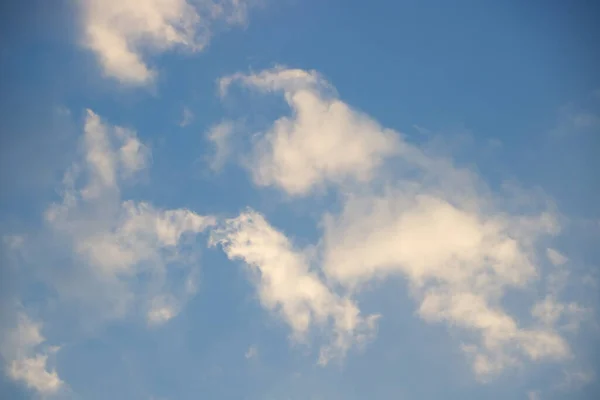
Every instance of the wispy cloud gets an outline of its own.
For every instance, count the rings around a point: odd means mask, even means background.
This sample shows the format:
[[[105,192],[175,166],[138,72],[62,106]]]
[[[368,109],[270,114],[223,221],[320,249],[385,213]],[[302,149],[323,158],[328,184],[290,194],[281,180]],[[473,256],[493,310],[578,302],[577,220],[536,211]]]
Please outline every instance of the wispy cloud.
[[[234,130],[234,123],[231,121],[223,121],[210,127],[206,135],[209,142],[211,142],[214,147],[214,151],[208,158],[210,169],[216,172],[222,169],[230,156],[232,151],[232,145],[231,141]]]
[[[0,343],[0,353],[4,360],[9,377],[16,381],[20,381],[43,396],[47,396],[57,393],[64,385],[55,369],[49,367],[49,357],[56,353],[58,348],[43,346],[46,340],[41,333],[41,323],[33,321],[24,312],[19,312],[16,316],[16,325],[11,329],[3,331]]]
[[[105,295],[120,299],[115,303],[110,299],[103,299],[114,308],[106,312],[121,314],[129,307],[128,303],[138,295],[148,296],[146,307],[150,323],[164,322],[177,314],[183,302],[191,295],[185,281],[180,283],[178,294],[166,292],[170,263],[175,261],[182,262],[181,247],[195,235],[215,223],[214,218],[199,215],[186,209],[160,210],[148,203],[121,199],[120,185],[149,164],[149,149],[141,143],[134,132],[125,128],[108,126],[94,113],[88,110],[83,143],[83,161],[75,164],[66,175],[62,202],[51,205],[46,212],[46,220],[53,231],[69,240],[75,256],[86,268],[91,285],[104,289]],[[133,287],[140,287],[133,282],[139,274],[150,274],[153,278],[147,288],[149,292],[136,293]],[[77,297],[91,295],[99,290],[89,292],[70,293]],[[188,266],[189,279],[194,278],[194,262]]]
[[[245,358],[248,359],[254,358],[258,356],[258,350],[256,346],[254,345],[253,345],[249,347],[245,354]]]
[[[530,242],[540,235],[551,233],[554,223],[545,215],[535,218],[478,212],[467,204],[454,204],[438,194],[432,197],[424,187],[412,189],[406,187],[384,195],[349,200],[340,216],[327,218],[325,223],[324,270],[328,276],[351,288],[373,279],[400,273],[411,283],[413,295],[419,303],[418,313],[427,322],[444,322],[477,334],[480,340],[462,347],[473,360],[474,371],[483,379],[519,363],[521,355],[535,361],[546,359],[564,359],[570,356],[569,345],[554,329],[524,328],[502,308],[500,301],[506,288],[521,288],[536,278],[535,251]]]
[[[595,373],[590,370],[586,370],[580,369],[573,371],[564,371],[563,380],[559,384],[558,388],[565,390],[571,390],[580,388],[591,382],[595,379]]]
[[[556,250],[549,247],[546,251],[546,255],[553,265],[558,266],[565,264],[568,260],[569,259]]]
[[[211,233],[211,245],[220,245],[230,259],[243,261],[250,269],[254,276],[261,303],[267,309],[279,314],[292,329],[294,340],[304,341],[309,333],[317,327],[328,327],[331,332],[330,343],[321,348],[319,362],[324,365],[333,357],[342,357],[353,344],[360,344],[369,339],[374,331],[377,319],[376,315],[362,316],[356,304],[349,299],[339,296],[324,284],[317,274],[311,271],[307,254],[294,248],[286,236],[274,228],[259,213],[249,210],[237,217],[226,221],[224,226]]]
[[[340,183],[347,180],[367,181],[384,159],[401,151],[395,133],[382,128],[373,120],[350,107],[335,97],[329,85],[316,71],[277,68],[250,75],[238,74],[222,78],[219,83],[221,94],[225,95],[230,85],[238,83],[250,88],[268,92],[282,92],[293,113],[293,117],[283,117],[274,122],[269,130],[263,134],[254,148],[250,168],[255,182],[262,186],[277,186],[291,195],[306,195],[314,188],[330,183]]]
[[[529,391],[527,395],[528,400],[541,400],[542,398],[542,397],[539,391],[535,390],[537,391]]]
[[[216,223],[213,216],[203,216],[186,209],[160,209],[147,202],[122,198],[122,191],[136,182],[137,176],[150,165],[150,149],[139,140],[135,131],[122,127],[109,125],[89,109],[86,114],[79,155],[65,175],[61,189],[61,200],[48,206],[44,212],[45,230],[26,239],[22,236],[5,236],[5,247],[26,257],[18,260],[23,264],[20,269],[45,284],[66,313],[76,313],[75,325],[71,327],[77,333],[88,328],[78,325],[102,326],[106,321],[139,314],[151,326],[163,324],[179,314],[186,302],[196,293],[198,274],[198,251],[194,248],[195,236]],[[42,393],[57,392],[63,385],[56,371],[48,369],[47,364],[50,352],[36,350],[45,341],[40,332],[41,323],[35,323],[25,316],[20,314],[18,325],[2,342],[2,354],[11,378],[22,382]],[[42,320],[45,307],[40,306]],[[58,265],[51,260],[61,259]]]
[[[194,114],[193,113],[188,107],[184,107],[182,112],[182,116],[180,121],[179,124],[180,127],[185,127],[189,125],[193,122],[194,118]]]

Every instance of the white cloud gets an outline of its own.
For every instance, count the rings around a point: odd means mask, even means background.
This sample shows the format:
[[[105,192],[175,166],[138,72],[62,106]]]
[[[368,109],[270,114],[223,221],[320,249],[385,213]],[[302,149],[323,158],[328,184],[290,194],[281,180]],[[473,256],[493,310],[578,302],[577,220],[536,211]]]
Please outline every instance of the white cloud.
[[[530,258],[512,234],[516,227],[511,225],[511,220],[496,216],[479,215],[471,210],[456,206],[444,199],[432,195],[410,192],[404,188],[383,196],[349,200],[341,216],[326,218],[326,243],[328,249],[325,264],[327,274],[342,282],[352,285],[375,274],[403,271],[416,283],[422,284],[429,279],[440,279],[449,283],[468,283],[484,290],[495,283],[518,285],[535,276],[535,270]],[[483,275],[471,282],[465,281],[480,273]]]
[[[555,301],[552,297],[548,297],[541,301],[536,303],[532,309],[532,315],[546,325],[553,326],[558,320],[561,316],[565,309],[564,305]]]
[[[193,237],[215,223],[215,218],[199,215],[186,209],[160,210],[148,203],[121,199],[121,185],[146,166],[149,158],[149,149],[138,140],[135,132],[118,127],[107,126],[97,115],[89,110],[86,122],[83,143],[83,162],[74,164],[65,177],[65,186],[61,203],[51,205],[46,212],[46,220],[53,231],[69,241],[77,263],[83,264],[78,274],[85,273],[75,287],[62,289],[61,293],[72,295],[79,300],[100,301],[108,315],[124,315],[133,301],[141,300],[147,310],[149,322],[153,324],[164,322],[176,315],[182,305],[193,293],[193,279],[197,261],[187,259],[183,251],[187,244],[193,243]],[[187,277],[185,281],[176,284],[170,280],[171,269],[184,273]],[[142,276],[146,285],[141,285],[137,280]]]
[[[12,379],[25,382],[28,387],[32,388],[41,393],[45,394],[49,394],[57,392],[63,383],[54,370],[50,371],[47,370],[47,355],[38,354],[32,357],[14,360],[9,367],[9,375]]]
[[[60,379],[55,369],[49,369],[48,364],[48,355],[56,352],[56,349],[38,349],[46,340],[41,333],[41,324],[33,321],[25,313],[17,313],[17,325],[7,332],[3,332],[3,336],[0,345],[0,352],[6,364],[6,369],[9,377],[16,381],[22,382],[28,387],[43,395],[50,395],[56,393],[64,386],[64,382]]]
[[[569,390],[578,389],[594,381],[595,379],[595,374],[593,371],[580,369],[581,370],[563,371],[564,376],[562,382],[558,385],[560,389]]]
[[[287,237],[269,225],[262,215],[250,210],[237,217],[226,221],[225,226],[211,233],[211,245],[220,244],[230,259],[244,261],[254,275],[254,279],[263,307],[280,315],[292,329],[294,340],[304,341],[312,328],[321,328],[330,327],[332,336],[331,343],[321,349],[319,363],[324,364],[334,357],[342,357],[352,344],[367,341],[375,328],[377,316],[362,317],[355,303],[332,292],[310,268],[308,256],[301,251],[294,249]]]
[[[561,107],[559,111],[557,125],[550,133],[555,137],[567,137],[577,133],[594,132],[600,127],[600,116],[597,111],[597,109],[584,107],[573,103],[569,103]]]
[[[305,195],[313,189],[328,183],[341,183],[350,179],[362,182],[368,181],[385,158],[398,153],[401,149],[396,133],[380,127],[375,121],[348,106],[333,95],[330,85],[314,71],[277,68],[252,75],[237,74],[223,78],[219,81],[221,93],[226,94],[231,83],[239,83],[247,87],[268,92],[283,92],[287,103],[293,111],[293,116],[278,118],[256,144],[250,167],[255,183],[265,186],[275,185],[292,195]]]
[[[187,107],[183,107],[182,117],[179,123],[180,128],[181,127],[185,127],[192,123],[194,119],[194,115],[192,111]]]
[[[25,242],[25,236],[16,234],[11,234],[13,235],[6,235],[2,236],[3,244],[7,246],[8,249],[13,250],[17,250],[23,246]]]
[[[569,259],[556,250],[551,248],[547,248],[546,253],[547,256],[553,265],[558,266],[565,264],[568,260]]]
[[[177,301],[169,296],[158,296],[152,300],[151,306],[148,312],[147,316],[148,322],[152,325],[159,325],[164,323],[168,321],[178,314],[177,305]]]
[[[200,51],[209,43],[213,23],[220,21],[225,24],[243,24],[246,19],[247,1],[240,0],[80,0],[80,8],[85,46],[95,53],[105,74],[124,83],[132,85],[141,85],[152,81],[157,72],[145,62],[146,54],[159,53],[176,48],[181,48],[190,51]]]
[[[537,216],[518,216],[495,210],[484,197],[461,201],[437,187],[431,188],[416,183],[389,190],[384,195],[370,195],[363,197],[349,197],[340,216],[326,216],[324,223],[324,270],[327,276],[351,289],[359,290],[364,282],[399,273],[407,278],[414,298],[419,304],[418,313],[425,321],[446,323],[477,334],[478,339],[462,348],[472,359],[475,373],[484,380],[527,359],[534,361],[568,359],[571,355],[568,344],[551,326],[524,328],[502,308],[502,298],[507,288],[523,288],[537,278],[536,253],[536,240],[554,232],[556,228],[551,215],[542,212]]]
[[[541,400],[542,397],[541,396],[540,392],[536,390],[537,391],[529,391],[527,395],[528,396],[528,400]]]
[[[592,128],[600,126],[600,119],[597,115],[590,113],[584,112],[580,112],[570,116],[572,124],[577,128],[581,128],[583,129],[588,128]]]
[[[418,313],[425,321],[444,322],[467,333],[462,348],[473,363],[474,371],[480,379],[488,379],[510,367],[520,365],[527,361],[560,361],[572,358],[570,347],[555,323],[579,312],[577,304],[540,303],[533,306],[534,319],[527,324],[510,315],[503,306],[503,299],[508,290],[527,289],[543,276],[541,247],[547,237],[555,235],[561,230],[552,203],[545,196],[520,189],[514,185],[503,185],[501,195],[496,195],[473,171],[455,166],[453,161],[442,156],[430,145],[418,146],[407,142],[399,133],[383,128],[367,116],[353,109],[338,99],[334,89],[315,71],[277,68],[253,74],[236,74],[222,78],[219,83],[221,95],[225,96],[234,83],[264,92],[281,92],[292,111],[292,116],[277,119],[254,147],[250,168],[256,184],[277,186],[292,195],[304,195],[325,184],[341,186],[343,206],[339,215],[326,215],[322,224],[324,231],[320,243],[321,267],[328,283],[340,285],[352,294],[362,289],[367,282],[393,275],[405,276],[418,306]],[[226,250],[231,258],[239,257],[251,264],[256,256],[273,253],[250,245],[256,236],[247,235],[252,238],[247,244],[245,236],[238,238],[238,244]],[[265,261],[278,260],[277,265],[305,265],[296,252],[286,258],[268,257]],[[540,297],[554,296],[560,277],[549,274],[547,292]],[[548,249],[547,256],[553,264],[562,265],[567,259],[555,250]],[[382,171],[378,168],[386,158],[394,165],[395,172]],[[346,186],[347,181],[367,183],[374,177],[378,185]],[[299,324],[288,314],[290,325]],[[374,189],[386,181],[386,189]]]
[[[566,266],[568,258],[554,249],[548,248],[546,252],[547,257],[553,266],[547,273],[544,283],[545,285],[545,297],[534,303],[531,310],[531,315],[544,326],[553,327],[564,331],[577,332],[584,321],[592,316],[593,312],[591,308],[583,306],[576,302],[566,302],[562,300],[564,291],[570,280],[570,273]]]
[[[258,350],[256,346],[254,345],[253,345],[249,347],[245,354],[245,358],[247,359],[254,358],[258,356]]]
[[[46,232],[33,235],[25,242],[22,236],[4,237],[8,248],[22,253],[23,271],[43,280],[57,296],[51,296],[53,307],[40,306],[40,313],[52,315],[59,308],[62,315],[75,316],[78,325],[69,327],[74,330],[94,327],[108,319],[127,315],[132,310],[141,311],[150,325],[161,324],[176,316],[187,301],[196,292],[197,261],[193,247],[196,235],[215,223],[214,217],[200,215],[185,209],[162,210],[148,203],[122,199],[122,187],[135,182],[137,175],[150,165],[150,149],[141,142],[133,130],[107,125],[98,115],[88,110],[78,158],[63,177],[62,201],[50,205],[45,212]],[[44,395],[56,393],[66,386],[55,370],[49,367],[55,351],[41,346],[46,342],[40,331],[41,323],[34,322],[21,312],[15,329],[1,329],[0,353],[5,362],[8,375]],[[13,312],[19,308],[8,307],[6,311]]]
[[[230,145],[231,137],[234,131],[234,123],[230,121],[224,121],[212,126],[207,133],[207,139],[214,145],[214,152],[210,158],[209,156],[209,167],[214,171],[220,171],[229,157],[231,152],[231,147]]]

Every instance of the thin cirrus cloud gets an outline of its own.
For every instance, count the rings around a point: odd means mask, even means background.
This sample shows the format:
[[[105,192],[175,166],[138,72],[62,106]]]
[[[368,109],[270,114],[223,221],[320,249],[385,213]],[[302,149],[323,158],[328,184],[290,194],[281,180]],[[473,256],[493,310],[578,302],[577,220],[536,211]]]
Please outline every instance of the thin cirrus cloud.
[[[320,259],[312,261],[328,282],[344,289],[348,301],[369,282],[396,275],[406,278],[418,314],[425,322],[446,324],[466,334],[460,345],[479,380],[488,380],[508,369],[529,362],[569,362],[574,356],[563,327],[569,326],[576,332],[584,314],[589,310],[575,302],[563,303],[558,287],[569,279],[556,270],[541,274],[568,261],[555,249],[545,249],[544,245],[561,231],[558,215],[547,199],[538,199],[539,206],[525,210],[518,208],[524,197],[535,204],[536,196],[528,192],[495,193],[474,172],[456,166],[452,160],[434,155],[426,147],[411,144],[398,133],[380,126],[377,122],[338,99],[334,88],[316,72],[278,67],[257,73],[226,76],[219,81],[220,94],[225,97],[234,83],[264,93],[282,93],[293,114],[276,119],[266,131],[261,133],[251,149],[252,161],[247,165],[257,186],[274,186],[292,196],[306,196],[317,187],[326,185],[342,188],[342,210],[336,214],[325,213],[322,220],[322,236],[318,243]],[[310,320],[307,316],[297,322],[282,297],[274,298],[272,293],[290,293],[275,286],[285,287],[287,280],[282,278],[288,267],[296,271],[306,262],[290,253],[288,239],[271,229],[263,217],[252,211],[228,222],[222,242],[229,257],[241,259],[255,269],[270,271],[272,262],[279,266],[279,279],[270,278],[267,272],[258,287],[265,306],[272,309],[281,301],[284,317],[294,330],[304,330]],[[503,306],[504,295],[510,290],[527,290],[544,275],[544,291],[531,307],[531,314],[527,322],[512,316]],[[392,179],[381,167],[387,158],[399,165]],[[344,184],[349,181],[362,183],[359,192]],[[385,182],[384,187],[369,184],[374,181]],[[318,300],[317,304],[332,304],[336,302]]]
[[[275,121],[268,131],[264,133],[254,149],[249,165],[254,181],[261,186],[275,186],[294,196],[307,195],[314,189],[330,183],[340,183],[351,180],[361,182],[368,181],[382,161],[402,150],[397,137],[391,130],[383,129],[374,121],[336,98],[331,87],[317,72],[280,67],[255,74],[237,74],[221,78],[219,82],[220,94],[225,97],[230,86],[236,84],[264,92],[282,93],[293,113],[293,117],[282,117]]]
[[[148,64],[147,58],[151,54],[157,54],[176,49],[194,52],[203,50],[210,42],[213,26],[218,23],[229,25],[245,24],[248,2],[236,0],[80,0],[80,10],[83,35],[82,44],[95,54],[104,74],[124,84],[135,86],[144,85],[153,81],[157,74],[156,70]]]

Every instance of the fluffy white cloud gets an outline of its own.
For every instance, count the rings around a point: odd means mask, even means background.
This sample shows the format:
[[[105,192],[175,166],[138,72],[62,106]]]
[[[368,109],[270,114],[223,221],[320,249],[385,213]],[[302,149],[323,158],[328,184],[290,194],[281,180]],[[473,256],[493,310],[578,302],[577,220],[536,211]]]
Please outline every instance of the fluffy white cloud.
[[[137,139],[135,132],[119,127],[112,127],[105,125],[95,113],[88,111],[83,142],[83,162],[75,164],[66,176],[62,202],[49,207],[46,213],[46,219],[53,231],[68,240],[76,258],[86,272],[85,281],[78,284],[105,288],[100,297],[113,310],[107,310],[109,314],[123,314],[137,297],[142,298],[149,322],[153,324],[164,322],[176,315],[182,305],[195,291],[194,285],[196,262],[180,252],[192,242],[195,235],[216,222],[214,218],[199,215],[186,209],[160,210],[147,203],[121,199],[120,184],[133,178],[135,173],[147,165],[150,150]],[[170,280],[172,270],[187,277],[176,284]],[[79,291],[73,288],[71,294],[77,297],[93,296],[93,292]]]
[[[319,362],[325,365],[332,357],[342,357],[353,343],[362,343],[370,337],[375,328],[377,316],[362,317],[355,303],[348,298],[338,296],[322,282],[318,274],[310,269],[308,256],[304,252],[294,249],[286,236],[269,225],[262,215],[250,210],[235,218],[227,220],[222,228],[215,230],[211,235],[211,245],[220,244],[229,258],[244,261],[254,274],[254,278],[262,305],[267,309],[278,313],[291,326],[295,340],[304,340],[312,327],[331,327],[333,337],[331,343],[321,349]]]
[[[324,270],[327,276],[356,291],[361,284],[375,278],[383,278],[391,274],[401,274],[407,278],[414,296],[419,303],[418,313],[424,320],[434,322],[445,321],[452,325],[477,333],[480,339],[474,344],[465,345],[464,349],[473,359],[475,371],[482,379],[507,367],[518,363],[522,355],[532,360],[568,358],[570,354],[569,345],[550,325],[543,328],[523,328],[501,307],[501,300],[506,288],[520,288],[537,277],[533,240],[518,240],[522,237],[530,237],[530,230],[535,227],[534,237],[548,232],[547,218],[543,215],[536,222],[528,216],[525,224],[516,216],[480,212],[416,190],[404,190],[391,190],[384,195],[348,200],[340,216],[328,216],[325,221],[324,252]],[[522,231],[524,225],[529,229]]]
[[[160,53],[177,47],[191,51],[200,51],[209,43],[211,35],[211,27],[217,20],[227,24],[240,24],[245,22],[246,16],[247,1],[240,0],[79,0],[84,35],[83,43],[96,54],[105,74],[127,84],[137,85],[146,84],[154,78],[156,71],[147,65],[144,59],[145,53]]]
[[[337,98],[335,91],[317,72],[277,68],[253,74],[236,74],[222,78],[219,83],[221,95],[226,95],[234,83],[263,92],[282,92],[293,114],[277,119],[255,144],[250,168],[256,184],[277,186],[292,195],[305,195],[315,188],[328,184],[343,187],[343,207],[339,215],[326,215],[323,221],[324,236],[320,242],[321,268],[329,283],[342,285],[350,295],[361,290],[367,282],[396,274],[407,278],[413,298],[418,302],[418,313],[425,321],[446,323],[467,333],[463,349],[472,360],[475,373],[483,380],[524,361],[567,360],[572,356],[571,349],[555,323],[581,312],[579,305],[559,303],[554,293],[559,276],[548,274],[546,291],[532,309],[533,320],[527,323],[516,319],[505,310],[502,299],[508,290],[527,289],[542,277],[543,254],[540,250],[545,238],[558,234],[560,228],[551,204],[511,185],[505,185],[499,195],[486,186],[476,174],[435,153],[430,147],[411,144],[399,133],[383,128],[367,116],[353,109]],[[265,257],[271,261],[270,251],[244,243],[245,237],[240,237],[239,244],[226,251],[232,257],[239,248],[249,252],[238,257]],[[566,257],[549,248],[546,255],[554,265],[565,264]],[[280,259],[278,265],[302,265],[306,263],[286,253],[289,257]],[[395,167],[393,172],[379,168],[386,158]],[[359,190],[345,184],[351,180],[363,183]],[[290,314],[286,316],[293,327],[297,324]],[[382,182],[387,182],[386,189],[376,189]]]
[[[373,120],[336,98],[329,84],[314,71],[308,72],[300,70],[276,68],[252,75],[238,74],[222,78],[219,82],[221,93],[225,94],[232,83],[239,83],[247,87],[268,92],[282,92],[293,113],[292,117],[282,117],[275,121],[269,130],[262,135],[255,148],[250,167],[255,183],[265,186],[274,185],[293,195],[305,195],[314,188],[329,183],[342,183],[347,180],[367,181],[384,159],[401,151],[396,132],[382,128]]]
[[[60,379],[55,369],[48,368],[48,355],[56,352],[58,348],[39,349],[46,339],[41,334],[41,324],[32,320],[25,313],[18,313],[16,324],[13,328],[2,332],[2,339],[0,343],[0,352],[5,362],[8,375],[12,380],[23,382],[25,385],[43,395],[50,395],[56,393],[64,386],[64,382]]]

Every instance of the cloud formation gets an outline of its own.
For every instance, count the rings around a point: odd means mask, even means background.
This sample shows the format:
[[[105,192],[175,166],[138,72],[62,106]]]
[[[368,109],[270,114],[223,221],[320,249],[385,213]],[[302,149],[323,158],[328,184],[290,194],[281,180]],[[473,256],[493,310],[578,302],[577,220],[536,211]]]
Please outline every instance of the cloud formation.
[[[210,157],[209,162],[209,168],[214,172],[221,170],[230,156],[232,150],[231,147],[231,137],[234,131],[234,124],[230,121],[226,120],[212,126],[211,126],[206,136],[209,142],[211,142],[214,147],[214,151]]]
[[[417,304],[417,313],[425,321],[435,323],[444,322],[465,334],[461,347],[472,362],[474,373],[484,381],[510,367],[519,366],[526,361],[568,361],[574,354],[556,325],[560,317],[584,312],[577,303],[563,304],[550,292],[533,306],[531,321],[523,321],[511,315],[503,306],[504,295],[510,290],[526,290],[540,280],[548,264],[544,262],[544,244],[560,231],[559,219],[549,200],[509,186],[503,191],[493,191],[472,171],[456,166],[452,160],[435,154],[425,145],[414,145],[399,133],[383,127],[337,98],[334,88],[316,72],[278,67],[253,74],[236,74],[222,78],[219,83],[221,95],[226,95],[233,83],[264,92],[282,92],[293,113],[275,120],[268,131],[261,134],[252,149],[253,158],[249,168],[258,186],[274,185],[291,195],[307,195],[314,189],[325,184],[342,189],[342,210],[336,214],[325,214],[322,222],[323,236],[319,242],[319,268],[329,286],[340,285],[351,296],[360,292],[366,283],[395,275],[404,277]],[[239,257],[257,265],[265,261],[277,260],[277,265],[305,265],[291,252],[280,258],[272,247],[251,246],[259,235],[246,230],[244,221],[254,221],[254,217],[243,215],[228,229],[225,250],[231,258]],[[562,265],[567,259],[555,250],[547,250],[550,264]],[[391,174],[379,168],[387,158],[396,170]],[[303,326],[289,313],[283,315],[295,329]],[[287,239],[277,235],[278,248],[288,248]],[[281,289],[271,286],[270,291],[290,292],[282,281]],[[360,188],[346,185],[349,180],[360,183]],[[232,236],[232,230],[245,235]]]
[[[330,183],[340,184],[348,180],[367,182],[384,159],[401,151],[400,144],[394,132],[380,127],[376,122],[336,98],[329,85],[317,72],[278,68],[248,75],[238,74],[222,78],[219,82],[221,94],[225,95],[229,87],[235,83],[265,92],[281,92],[292,111],[292,117],[281,117],[274,122],[268,131],[264,132],[254,148],[250,168],[254,181],[261,186],[276,186],[291,195],[305,195],[314,189]]]
[[[405,277],[418,304],[418,314],[427,322],[443,322],[476,333],[479,339],[462,347],[472,359],[475,372],[482,380],[508,367],[520,364],[522,356],[534,361],[564,359],[570,356],[569,344],[551,326],[524,328],[502,308],[502,296],[508,288],[522,288],[535,279],[537,274],[533,244],[537,237],[554,232],[554,221],[545,213],[536,218],[477,212],[467,206],[454,204],[443,198],[429,194],[421,188],[412,191],[405,187],[382,195],[348,200],[340,215],[327,217],[325,221],[324,248],[324,272],[331,278],[353,290],[358,290],[361,284],[395,274]]]
[[[94,332],[105,323],[113,319],[140,315],[149,326],[164,324],[178,314],[189,299],[196,294],[199,262],[195,236],[216,223],[215,217],[201,215],[186,209],[161,209],[148,202],[123,199],[123,192],[136,182],[140,173],[148,168],[151,158],[150,149],[140,141],[135,131],[106,123],[91,110],[87,110],[78,158],[64,175],[60,201],[47,206],[44,215],[46,229],[36,235],[4,237],[5,248],[18,256],[20,272],[45,284],[50,296],[49,303],[37,305],[41,319],[56,312],[49,304],[60,305],[59,309],[75,318],[71,327],[74,332],[91,328]],[[0,351],[10,378],[22,382],[43,395],[55,394],[66,385],[47,364],[58,348],[42,348],[45,340],[40,331],[42,324],[31,320],[25,312],[19,312],[14,322],[0,327]]]
[[[348,298],[340,297],[324,284],[317,273],[310,270],[310,260],[306,253],[295,249],[287,238],[268,223],[263,216],[252,210],[248,210],[237,217],[226,221],[224,226],[211,234],[211,245],[220,244],[230,260],[241,260],[250,268],[262,305],[267,309],[280,315],[292,329],[294,339],[303,341],[313,328],[330,329],[332,333],[331,343],[320,350],[319,362],[324,365],[333,357],[343,357],[352,344],[362,344],[372,336],[377,319],[376,315],[362,316],[356,304]]]
[[[248,2],[244,0],[80,0],[81,23],[84,35],[83,44],[95,53],[105,75],[127,85],[145,85],[155,78],[157,71],[148,65],[145,59],[147,55],[160,53],[176,48],[194,52],[202,50],[208,45],[212,32],[212,25],[216,22],[232,25],[245,23]]]
[[[68,241],[76,262],[83,264],[86,278],[95,289],[92,293],[74,292],[75,288],[68,289],[74,297],[89,296],[98,291],[102,293],[96,300],[105,301],[109,314],[121,315],[127,311],[137,296],[143,298],[148,320],[152,324],[164,322],[176,315],[186,299],[195,294],[196,259],[182,251],[194,241],[194,236],[216,222],[213,217],[199,215],[186,209],[161,210],[148,203],[121,199],[121,185],[135,178],[135,174],[148,165],[150,150],[141,143],[133,131],[120,127],[112,127],[102,122],[99,116],[88,110],[84,131],[82,163],[76,163],[65,176],[62,202],[51,205],[47,210],[45,216],[51,230]],[[143,278],[147,285],[140,285],[138,280]]]
[[[64,386],[64,382],[60,379],[55,369],[48,366],[48,357],[57,352],[58,348],[46,347],[42,346],[46,340],[41,333],[41,323],[33,321],[24,313],[20,312],[16,316],[16,324],[13,329],[1,331],[2,336],[0,342],[0,353],[5,362],[8,375],[13,380],[22,382],[28,387],[34,390],[43,396],[55,394]]]

